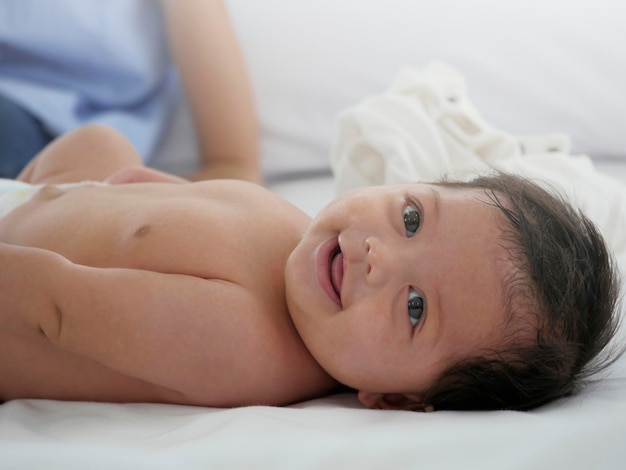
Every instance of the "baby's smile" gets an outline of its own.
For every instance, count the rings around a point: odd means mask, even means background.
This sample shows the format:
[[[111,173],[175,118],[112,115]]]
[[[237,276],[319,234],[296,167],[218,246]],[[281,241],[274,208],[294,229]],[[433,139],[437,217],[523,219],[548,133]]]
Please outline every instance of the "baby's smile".
[[[339,298],[341,304],[341,290],[344,273],[344,258],[343,254],[339,245],[338,245],[336,249],[331,252],[329,267],[330,268],[329,273],[330,280],[335,292]]]
[[[341,287],[343,276],[343,258],[337,237],[334,237],[322,243],[317,250],[316,259],[316,276],[318,283],[326,295],[340,307],[342,308],[341,296]]]

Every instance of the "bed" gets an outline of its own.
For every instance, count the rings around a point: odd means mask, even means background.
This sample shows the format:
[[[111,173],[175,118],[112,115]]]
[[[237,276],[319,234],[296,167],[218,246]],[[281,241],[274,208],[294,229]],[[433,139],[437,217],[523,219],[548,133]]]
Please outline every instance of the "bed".
[[[314,2],[228,0],[228,4],[250,68],[261,122],[261,157],[267,185],[313,216],[334,195],[342,183],[331,171],[330,155],[339,136],[336,115],[367,97],[382,94],[402,66],[422,68],[435,59],[451,65],[464,76],[472,102],[489,123],[514,135],[542,135],[554,131],[572,136],[570,153],[587,155],[599,173],[586,167],[587,179],[599,182],[604,199],[594,202],[600,211],[610,203],[611,213],[603,212],[606,225],[626,218],[626,77],[624,7],[619,0],[523,0],[495,1],[318,0]],[[20,469],[199,468],[454,468],[472,469],[583,468],[621,469],[626,467],[626,357],[622,357],[601,378],[581,393],[529,412],[446,412],[424,413],[365,410],[353,394],[345,393],[280,408],[258,406],[233,409],[216,409],[154,404],[112,404],[17,400],[0,405],[0,468]],[[186,105],[182,98],[153,166],[182,175],[195,166],[196,150]],[[620,230],[614,229],[616,257],[622,272],[626,273],[626,255]],[[623,327],[617,339],[626,340]]]

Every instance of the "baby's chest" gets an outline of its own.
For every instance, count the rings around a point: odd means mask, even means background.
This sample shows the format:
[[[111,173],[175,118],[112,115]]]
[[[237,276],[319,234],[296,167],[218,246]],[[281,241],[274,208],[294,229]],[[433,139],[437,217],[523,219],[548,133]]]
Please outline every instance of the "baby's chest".
[[[121,236],[117,264],[163,272],[174,272],[212,279],[223,279],[237,283],[248,282],[270,282],[276,278],[282,282],[285,263],[296,241],[296,236],[278,225],[253,214],[233,213],[220,209],[208,210],[204,209],[192,210],[188,207],[184,210],[173,210],[159,211],[151,216],[132,221]]]

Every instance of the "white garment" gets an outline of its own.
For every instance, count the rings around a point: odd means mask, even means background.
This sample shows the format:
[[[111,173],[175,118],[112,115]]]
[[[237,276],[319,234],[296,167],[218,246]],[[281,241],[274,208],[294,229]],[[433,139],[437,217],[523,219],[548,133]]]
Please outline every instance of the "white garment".
[[[442,63],[433,63],[422,72],[409,68],[401,70],[387,91],[381,95],[370,97],[339,114],[337,135],[331,153],[331,163],[336,179],[336,189],[339,193],[361,186],[417,181],[438,181],[444,176],[457,180],[468,180],[496,169],[527,176],[550,187],[555,188],[590,217],[600,228],[622,267],[626,272],[626,186],[596,171],[588,156],[569,156],[569,137],[562,134],[527,137],[513,136],[488,124],[468,99],[465,80],[461,74]]]
[[[17,207],[29,201],[42,187],[47,185],[41,184],[34,185],[27,183],[11,179],[0,178],[0,219]],[[106,183],[91,181],[83,181],[85,182],[59,184],[55,186],[64,189],[87,186],[105,185]]]

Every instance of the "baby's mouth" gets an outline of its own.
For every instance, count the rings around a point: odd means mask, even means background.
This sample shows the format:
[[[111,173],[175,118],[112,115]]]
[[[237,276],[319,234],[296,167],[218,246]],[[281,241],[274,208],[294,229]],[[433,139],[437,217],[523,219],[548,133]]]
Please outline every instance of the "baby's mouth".
[[[343,253],[338,245],[337,248],[331,252],[329,260],[329,275],[332,287],[337,295],[341,303],[341,288],[344,274],[343,259]]]

